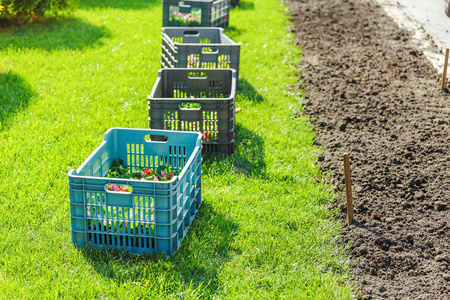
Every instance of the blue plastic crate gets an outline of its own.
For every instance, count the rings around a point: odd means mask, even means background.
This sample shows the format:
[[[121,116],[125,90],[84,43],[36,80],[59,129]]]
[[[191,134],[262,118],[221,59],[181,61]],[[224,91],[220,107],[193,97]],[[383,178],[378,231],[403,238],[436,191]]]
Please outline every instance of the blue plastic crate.
[[[178,249],[201,204],[201,134],[193,132],[183,132],[142,129],[111,128],[105,133],[103,141],[78,169],[69,171],[70,208],[73,243],[79,247],[90,245],[101,248],[118,249],[125,249],[134,254],[151,253],[172,256]],[[125,167],[145,167],[156,171],[158,166],[164,165],[179,174],[169,181],[155,181],[112,178],[105,177],[112,163],[115,158],[122,158]],[[133,191],[121,192],[110,191],[105,187],[110,184],[130,186]]]

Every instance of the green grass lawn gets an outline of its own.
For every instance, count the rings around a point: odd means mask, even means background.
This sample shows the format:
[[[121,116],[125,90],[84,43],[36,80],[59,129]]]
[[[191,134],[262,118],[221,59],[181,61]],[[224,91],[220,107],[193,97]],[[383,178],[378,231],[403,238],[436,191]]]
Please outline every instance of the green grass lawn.
[[[138,298],[281,299],[350,299],[348,258],[339,243],[340,226],[328,204],[335,199],[331,187],[320,182],[321,175],[315,159],[320,150],[313,146],[314,134],[310,120],[303,116],[292,118],[301,108],[302,96],[293,89],[298,75],[294,66],[300,62],[302,52],[292,44],[286,7],[278,0],[241,0],[242,7],[231,10],[230,27],[226,32],[234,41],[241,42],[240,89],[236,105],[242,109],[236,116],[235,154],[205,156],[203,162],[203,204],[178,252],[171,258],[135,256],[122,252],[108,252],[90,249],[76,250],[71,241],[68,171],[79,166],[100,143],[106,130],[112,127],[147,128],[147,97],[152,88],[160,65],[162,10],[160,0],[107,0],[103,1],[81,0],[79,8],[70,19],[2,29],[0,38],[0,298],[69,298],[134,299]]]

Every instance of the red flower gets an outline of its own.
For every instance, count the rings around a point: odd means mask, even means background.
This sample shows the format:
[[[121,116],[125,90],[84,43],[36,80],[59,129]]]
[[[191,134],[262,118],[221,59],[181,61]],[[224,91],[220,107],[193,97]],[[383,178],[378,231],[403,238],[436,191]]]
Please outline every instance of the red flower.
[[[141,174],[141,178],[143,178],[149,175],[152,175],[150,174],[154,171],[152,169],[146,168]]]

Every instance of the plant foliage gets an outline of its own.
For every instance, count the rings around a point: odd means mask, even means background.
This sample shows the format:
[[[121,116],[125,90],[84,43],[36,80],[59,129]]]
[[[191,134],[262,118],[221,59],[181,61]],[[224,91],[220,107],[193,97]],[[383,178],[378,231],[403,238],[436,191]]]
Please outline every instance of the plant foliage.
[[[71,11],[75,8],[77,0],[0,0],[0,21],[21,24],[29,22],[48,17],[54,17]]]

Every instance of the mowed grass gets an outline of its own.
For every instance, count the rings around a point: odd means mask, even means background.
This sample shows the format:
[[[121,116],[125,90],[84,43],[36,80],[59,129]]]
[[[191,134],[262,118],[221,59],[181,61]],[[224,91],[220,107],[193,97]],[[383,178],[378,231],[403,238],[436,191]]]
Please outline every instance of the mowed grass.
[[[241,0],[242,6],[231,11],[230,27],[226,32],[234,41],[241,42],[240,87],[236,105],[242,109],[236,116],[235,155],[206,155],[203,160],[202,192],[204,202],[178,252],[172,257],[133,256],[127,253],[75,248],[71,241],[69,196],[67,171],[78,168],[101,141],[106,130],[113,127],[147,128],[148,113],[146,96],[150,93],[160,67],[162,10],[160,1],[80,0],[80,7],[71,18],[58,22],[49,22],[2,29],[0,36],[0,298],[67,298],[134,299],[138,298],[235,299],[350,299],[348,259],[339,242],[340,227],[329,204],[334,198],[331,187],[322,183],[316,157],[320,150],[313,146],[314,134],[309,119],[298,114],[304,97],[293,88],[297,79],[296,66],[301,60],[300,50],[292,44],[286,7],[278,0]]]

